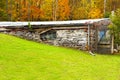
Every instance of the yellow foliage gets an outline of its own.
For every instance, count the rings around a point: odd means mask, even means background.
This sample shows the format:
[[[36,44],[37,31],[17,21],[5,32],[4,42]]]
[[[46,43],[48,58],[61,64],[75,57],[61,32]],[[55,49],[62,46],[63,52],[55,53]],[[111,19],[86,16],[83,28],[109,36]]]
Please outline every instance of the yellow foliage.
[[[86,9],[85,11],[85,8],[81,7],[76,9],[75,9],[73,13],[74,19],[82,19],[86,18],[88,13]]]
[[[88,17],[93,19],[96,18],[102,18],[103,16],[103,15],[102,11],[98,8],[94,8],[88,13]]]
[[[44,0],[44,3],[41,7],[42,11],[43,9],[44,14],[42,16],[41,14],[41,19],[44,20],[49,20],[49,21],[53,20],[53,0]]]

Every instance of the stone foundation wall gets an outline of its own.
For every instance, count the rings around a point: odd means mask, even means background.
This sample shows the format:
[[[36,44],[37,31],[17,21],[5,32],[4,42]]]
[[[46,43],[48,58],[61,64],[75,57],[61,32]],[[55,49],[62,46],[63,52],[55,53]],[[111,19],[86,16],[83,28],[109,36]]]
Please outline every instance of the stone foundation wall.
[[[13,30],[8,32],[4,32],[4,33],[16,36],[22,38],[35,41],[40,42],[42,42],[50,44],[57,46],[63,46],[67,47],[76,48],[82,50],[87,50],[88,40],[88,35],[86,29],[79,29],[77,30],[50,30],[46,32],[41,34],[42,30],[36,30],[32,31],[26,30]],[[91,46],[93,46],[95,42],[94,39],[93,35],[94,36],[95,31],[91,31],[91,38],[90,36],[91,43],[90,41]]]
[[[69,47],[76,48],[84,50],[86,50],[87,40],[87,31],[86,33],[84,29],[79,29],[81,30],[58,30],[57,33],[57,37],[55,41],[55,45],[65,46]]]
[[[34,32],[26,31],[11,31],[7,32],[3,32],[3,33],[8,34],[22,38],[35,41],[40,42],[41,42],[40,36],[38,32]]]

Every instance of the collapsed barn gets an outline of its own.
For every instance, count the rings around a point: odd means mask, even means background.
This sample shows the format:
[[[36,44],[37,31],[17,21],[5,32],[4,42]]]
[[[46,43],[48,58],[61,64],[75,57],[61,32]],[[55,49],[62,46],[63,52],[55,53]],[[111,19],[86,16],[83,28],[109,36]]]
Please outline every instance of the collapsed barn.
[[[1,33],[2,32],[10,34],[24,38],[40,42],[43,42],[57,46],[63,46],[75,48],[82,50],[88,50],[96,52],[105,53],[110,53],[111,45],[111,41],[108,28],[106,27],[109,25],[110,21],[109,19],[92,19],[88,20],[82,20],[64,21],[57,21],[39,22],[0,22],[0,28],[1,28],[5,28],[3,30],[1,29]]]

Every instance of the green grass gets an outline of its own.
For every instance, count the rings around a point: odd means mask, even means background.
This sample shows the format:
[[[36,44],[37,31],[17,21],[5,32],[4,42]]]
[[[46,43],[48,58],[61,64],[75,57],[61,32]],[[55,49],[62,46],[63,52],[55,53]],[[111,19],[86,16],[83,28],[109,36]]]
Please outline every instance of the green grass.
[[[90,55],[86,52],[84,52],[76,50],[63,48],[51,46],[43,44],[36,43],[34,42],[21,39],[11,36],[3,34],[0,34],[0,80],[120,80],[120,55],[103,55],[97,54],[96,56],[92,56]]]

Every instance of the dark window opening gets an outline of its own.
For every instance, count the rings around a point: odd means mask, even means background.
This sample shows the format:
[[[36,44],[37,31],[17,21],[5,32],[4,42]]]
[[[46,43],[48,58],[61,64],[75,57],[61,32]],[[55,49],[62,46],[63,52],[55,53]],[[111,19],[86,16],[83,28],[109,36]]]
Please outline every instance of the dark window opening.
[[[48,32],[41,34],[40,37],[42,41],[52,40],[56,39],[56,31],[48,31]]]

